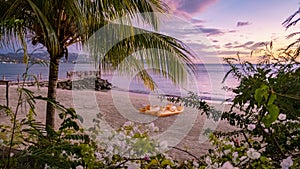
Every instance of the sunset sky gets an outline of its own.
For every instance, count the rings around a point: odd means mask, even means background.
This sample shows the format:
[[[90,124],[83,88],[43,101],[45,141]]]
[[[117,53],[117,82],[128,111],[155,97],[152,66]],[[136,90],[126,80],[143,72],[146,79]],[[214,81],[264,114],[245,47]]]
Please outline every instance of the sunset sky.
[[[235,56],[238,52],[242,55],[246,56],[253,50],[258,48],[260,43],[273,41],[276,48],[287,46],[291,41],[286,41],[286,36],[299,29],[300,23],[297,25],[287,30],[283,27],[282,23],[300,7],[299,0],[165,0],[170,8],[170,15],[176,18],[161,25],[161,32],[175,37],[186,43],[201,57],[199,62],[209,63],[212,62],[219,62],[214,59],[217,58],[230,57]],[[69,49],[70,52],[79,52],[73,45]],[[6,49],[1,49],[0,53],[13,52]],[[256,60],[254,58],[249,60]]]
[[[210,45],[198,43],[199,45],[196,50],[202,47],[202,49],[200,53],[205,54],[206,47],[213,47],[218,57],[223,57],[234,56],[238,51],[242,54],[249,54],[250,51],[257,48],[261,42],[268,42],[273,41],[275,47],[282,47],[288,44],[286,37],[289,33],[294,32],[300,27],[298,25],[287,30],[282,25],[283,22],[300,7],[298,0],[166,0],[171,10],[171,14],[175,15],[184,20],[192,24],[195,29],[206,37]],[[197,39],[197,35],[192,30],[191,32],[185,31],[185,37],[193,37],[193,39]],[[197,41],[193,41],[192,44],[196,45]]]

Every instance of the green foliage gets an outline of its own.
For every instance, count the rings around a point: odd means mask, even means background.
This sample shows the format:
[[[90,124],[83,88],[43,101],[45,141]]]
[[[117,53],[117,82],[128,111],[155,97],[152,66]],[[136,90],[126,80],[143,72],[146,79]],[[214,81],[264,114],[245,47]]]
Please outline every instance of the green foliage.
[[[295,130],[298,130],[300,126],[299,119],[300,114],[299,110],[300,100],[299,84],[300,84],[299,63],[292,61],[284,63],[278,62],[271,64],[258,64],[254,65],[248,62],[238,62],[240,65],[233,64],[232,60],[239,61],[235,59],[228,59],[227,63],[232,67],[231,71],[232,75],[240,80],[240,85],[236,88],[232,90],[236,95],[233,100],[233,105],[231,111],[223,113],[222,118],[232,122],[233,125],[239,124],[239,127],[244,129],[245,133],[245,141],[250,139],[246,137],[263,138],[262,142],[265,144],[265,150],[267,150],[261,154],[271,158],[275,161],[274,166],[280,166],[280,160],[290,156],[297,161],[299,153],[298,146],[292,145],[289,140],[292,140],[293,143],[299,141],[299,134],[295,134]],[[238,113],[235,113],[237,107],[242,112]],[[235,114],[241,114],[238,116]],[[297,151],[292,151],[293,149]]]
[[[180,98],[174,97],[168,98],[169,101],[183,104],[188,107],[197,108],[207,115],[208,118],[226,120],[231,125],[236,127],[236,130],[231,132],[215,132],[215,136],[211,136],[211,142],[215,145],[208,156],[212,162],[203,165],[214,165],[219,167],[228,162],[235,166],[245,168],[277,168],[281,166],[283,162],[291,158],[294,163],[292,167],[299,168],[300,155],[298,142],[300,137],[299,133],[300,123],[300,70],[299,63],[295,61],[295,57],[290,55],[290,53],[283,52],[279,57],[267,62],[257,64],[252,64],[249,62],[242,62],[239,57],[224,59],[231,66],[231,70],[225,76],[224,81],[230,75],[238,79],[239,85],[235,88],[230,89],[235,95],[232,101],[233,105],[229,111],[223,112],[218,111],[211,107],[199,97],[193,94],[185,98]],[[247,160],[244,162],[233,160],[232,155],[228,155],[228,150],[230,153],[237,152],[239,156],[242,155],[249,158],[245,153],[249,150],[260,153],[260,158],[255,161]],[[235,148],[229,147],[223,143],[231,140]],[[274,56],[268,55],[269,60]]]
[[[165,99],[173,103],[180,103],[184,105],[185,107],[189,107],[197,109],[202,111],[201,115],[206,114],[208,118],[212,118],[213,120],[218,121],[221,117],[222,112],[217,110],[213,107],[207,104],[207,102],[197,95],[195,93],[189,92],[187,97],[171,96],[160,96],[161,99]]]

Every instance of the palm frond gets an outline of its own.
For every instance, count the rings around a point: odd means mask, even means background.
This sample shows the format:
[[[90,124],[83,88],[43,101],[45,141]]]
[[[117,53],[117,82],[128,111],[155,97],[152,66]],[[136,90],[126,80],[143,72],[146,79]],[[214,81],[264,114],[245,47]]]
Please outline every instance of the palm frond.
[[[87,43],[88,50],[96,63],[101,63],[102,68],[111,67],[118,67],[121,72],[122,70],[118,66],[127,59],[126,62],[128,64],[127,68],[134,65],[129,64],[137,62],[136,60],[128,61],[129,56],[133,54],[136,55],[134,59],[138,59],[141,63],[146,65],[151,68],[154,73],[160,74],[178,84],[185,81],[189,72],[187,72],[187,65],[191,71],[194,71],[191,59],[193,55],[185,44],[179,40],[166,35],[130,26],[118,24],[109,24],[104,27],[92,37],[90,39]],[[126,68],[122,71],[128,72]]]
[[[131,25],[143,23],[150,25],[156,30],[159,25],[158,13],[166,13],[168,10],[167,4],[161,0],[124,0],[120,1],[104,0],[96,0],[92,1],[82,0],[68,0],[60,1],[50,0],[46,1],[36,0],[14,0],[8,1],[0,0],[3,4],[0,5],[1,13],[5,14],[1,18],[0,23],[18,19],[22,21],[20,25],[24,33],[32,44],[41,44],[45,46],[51,57],[61,57],[67,54],[67,46],[74,44],[83,45],[89,39],[89,46],[90,53],[94,53],[95,63],[108,63],[103,66],[112,66],[116,67],[128,56],[134,53],[139,55],[132,61],[132,65],[136,65],[137,59],[142,63],[155,68],[153,72],[162,74],[164,76],[170,78],[177,83],[183,81],[187,74],[183,65],[192,63],[191,59],[192,55],[189,51],[189,48],[180,41],[169,36],[135,27]],[[7,27],[7,25],[1,24],[0,30],[6,29],[8,30],[5,36],[9,40],[14,35],[16,26]],[[151,79],[149,74],[139,68],[142,80]],[[101,32],[95,39],[95,44],[90,43],[92,38],[88,38],[98,30]],[[123,17],[127,19],[124,20],[118,19]],[[9,9],[3,8],[9,5]],[[113,21],[117,19],[119,24]],[[155,86],[152,82],[150,86]]]
[[[295,12],[281,24],[285,27],[287,28],[285,29],[287,29],[292,26],[296,25],[297,23],[300,19],[300,18],[296,19],[297,20],[291,21],[295,18],[294,17],[300,13],[300,8]]]
[[[137,21],[140,21],[145,22],[151,25],[156,29],[157,29],[159,24],[158,19],[158,18],[155,13],[157,12],[160,13],[166,13],[168,10],[167,4],[161,0],[124,0],[120,1],[102,0],[95,0],[94,3],[97,8],[97,11],[103,12],[99,14],[106,17],[104,18],[107,20],[113,21],[113,20],[121,18],[127,15],[128,15],[130,19],[137,19]],[[130,24],[131,20],[127,20]]]

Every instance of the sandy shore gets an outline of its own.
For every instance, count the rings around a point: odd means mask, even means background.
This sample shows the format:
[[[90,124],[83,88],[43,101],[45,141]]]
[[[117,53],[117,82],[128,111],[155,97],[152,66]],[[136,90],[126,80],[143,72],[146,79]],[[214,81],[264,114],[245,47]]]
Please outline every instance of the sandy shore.
[[[87,128],[93,125],[92,119],[93,120],[99,112],[103,115],[102,121],[104,130],[114,130],[121,126],[127,121],[133,121],[143,125],[152,122],[161,129],[159,133],[153,136],[162,141],[166,140],[170,146],[174,146],[188,151],[195,155],[202,155],[206,153],[209,148],[209,144],[206,137],[201,136],[205,129],[208,128],[225,131],[233,128],[223,122],[215,123],[208,119],[198,111],[186,108],[184,112],[181,114],[174,116],[159,118],[148,115],[140,114],[138,111],[139,108],[146,104],[164,105],[168,102],[161,102],[157,97],[157,96],[119,91],[114,90],[103,92],[105,91],[94,91],[84,90],[74,91],[57,89],[57,100],[66,107],[74,107],[78,114],[82,116],[84,119],[82,126]],[[42,101],[37,101],[36,108],[37,115],[36,120],[43,122],[45,122],[45,113],[46,103]],[[9,95],[10,107],[14,108],[16,106],[18,97],[17,86],[14,85],[9,87]],[[182,159],[193,158],[185,153],[184,153],[174,149],[167,151],[172,157]],[[34,93],[36,95],[46,96],[47,88],[40,88],[39,90],[35,87],[29,87]],[[0,104],[5,106],[5,86],[0,84]],[[21,112],[17,118],[25,118],[28,107],[23,107]],[[1,114],[0,117],[0,124],[9,123],[9,119]],[[60,121],[57,117],[56,126],[59,126]]]

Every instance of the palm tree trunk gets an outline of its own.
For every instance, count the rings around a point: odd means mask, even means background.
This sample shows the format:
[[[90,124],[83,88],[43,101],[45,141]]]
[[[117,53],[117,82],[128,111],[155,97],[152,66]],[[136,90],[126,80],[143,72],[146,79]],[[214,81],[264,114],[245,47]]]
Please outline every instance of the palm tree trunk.
[[[58,79],[59,65],[59,61],[61,60],[56,57],[51,57],[50,62],[49,72],[48,89],[48,96],[47,94],[48,99],[55,101],[56,101],[56,96],[57,96],[56,92]],[[54,105],[49,102],[47,102],[46,122],[46,128],[50,127],[53,128],[55,127],[55,109]]]

